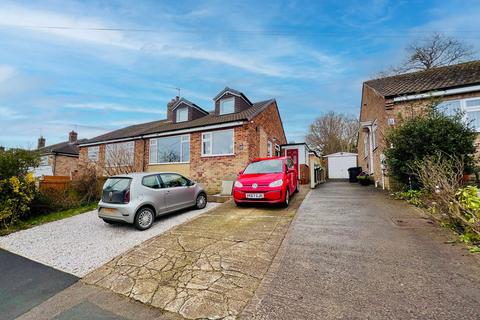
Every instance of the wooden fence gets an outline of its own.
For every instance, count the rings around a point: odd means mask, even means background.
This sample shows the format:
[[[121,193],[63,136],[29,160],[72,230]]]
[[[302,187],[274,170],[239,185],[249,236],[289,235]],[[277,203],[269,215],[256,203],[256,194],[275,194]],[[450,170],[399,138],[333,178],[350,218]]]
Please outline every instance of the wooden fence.
[[[71,178],[68,176],[44,176],[42,180],[40,180],[39,185],[39,189],[40,191],[44,191],[53,189],[58,191],[62,191],[66,189],[68,185],[71,181]]]

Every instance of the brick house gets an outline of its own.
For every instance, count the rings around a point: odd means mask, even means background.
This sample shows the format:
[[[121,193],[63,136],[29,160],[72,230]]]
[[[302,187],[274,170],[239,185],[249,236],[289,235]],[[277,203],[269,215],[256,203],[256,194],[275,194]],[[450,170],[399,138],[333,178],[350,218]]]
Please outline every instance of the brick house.
[[[40,152],[40,163],[39,167],[35,168],[34,173],[35,176],[68,176],[72,177],[77,172],[78,168],[79,151],[78,144],[87,139],[77,140],[78,135],[75,131],[71,131],[69,134],[68,140],[54,145],[45,146],[46,140],[42,135],[38,140],[37,150]]]
[[[276,100],[272,99],[258,102],[251,102],[243,93],[227,87],[214,98],[214,110],[209,112],[196,104],[184,98],[176,98],[167,104],[167,119],[122,128],[80,143],[80,163],[94,163],[101,169],[111,163],[112,151],[120,148],[128,154],[126,161],[137,171],[167,171],[180,173],[204,185],[210,194],[220,191],[222,179],[236,175],[252,158],[274,156],[280,145],[286,143],[286,139]]]
[[[460,108],[465,114],[465,119],[480,132],[480,60],[455,65],[371,80],[363,82],[360,118],[361,127],[358,138],[358,163],[364,170],[373,174],[376,184],[389,189],[389,182],[387,168],[381,164],[386,162],[383,152],[387,146],[384,138],[386,130],[398,124],[399,120],[414,116],[434,99],[439,101],[438,108],[448,113]]]

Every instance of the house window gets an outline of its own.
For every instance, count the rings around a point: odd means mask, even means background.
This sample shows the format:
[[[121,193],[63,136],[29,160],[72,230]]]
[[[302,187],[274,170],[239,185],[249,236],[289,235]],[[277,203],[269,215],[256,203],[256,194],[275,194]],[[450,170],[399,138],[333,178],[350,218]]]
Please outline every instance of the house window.
[[[150,139],[149,160],[149,164],[168,163],[172,163],[189,162],[190,146],[190,135],[182,135],[180,136],[174,136],[158,138],[154,139]]]
[[[464,107],[466,119],[468,123],[475,131],[480,132],[480,99],[476,98],[478,99],[473,99],[465,100],[465,105]]]
[[[108,144],[107,144],[105,148],[105,157],[106,165],[110,167],[119,166],[129,166],[134,164],[134,141],[125,142]]]
[[[188,108],[186,107],[180,107],[182,108],[177,108],[176,115],[176,122],[183,122],[188,120]]]
[[[232,113],[234,112],[234,98],[232,97],[233,98],[224,99],[220,101],[220,115]]]
[[[454,115],[457,111],[461,110],[461,101],[459,100],[453,100],[449,101],[444,101],[437,105],[437,110],[447,115]]]
[[[267,157],[272,157],[273,153],[273,146],[272,142],[268,141],[267,144]]]
[[[233,140],[234,134],[234,129],[227,129],[229,130],[224,130],[202,133],[202,156],[208,156],[229,155],[233,155],[234,144]]]
[[[88,160],[93,161],[98,161],[99,155],[99,146],[94,146],[92,147],[88,147],[87,152]]]
[[[40,159],[40,164],[38,165],[43,166],[47,166],[49,165],[48,160],[48,156],[42,156]]]

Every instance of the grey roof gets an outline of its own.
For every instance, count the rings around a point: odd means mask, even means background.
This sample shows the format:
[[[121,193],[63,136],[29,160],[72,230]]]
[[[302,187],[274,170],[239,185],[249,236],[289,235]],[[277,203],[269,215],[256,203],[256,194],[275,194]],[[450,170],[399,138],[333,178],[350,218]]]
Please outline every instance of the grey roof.
[[[207,111],[201,107],[194,103],[182,97],[176,102],[172,110],[174,109],[182,102],[187,104],[193,106],[202,112],[206,114],[208,114],[208,111]]]
[[[237,90],[227,87],[225,87],[222,91],[213,98],[214,101],[218,100],[226,91],[227,93],[227,91],[239,96],[240,96],[244,99],[251,105],[253,105],[253,103],[241,92]]]
[[[214,113],[209,113],[204,116],[191,121],[182,122],[178,123],[174,123],[168,120],[160,120],[142,124],[135,125],[113,131],[93,138],[81,143],[83,144],[87,144],[111,140],[133,138],[144,135],[167,132],[171,132],[173,133],[178,130],[194,128],[203,126],[227,123],[245,120],[249,121],[264,110],[273,103],[275,102],[275,98],[254,103],[252,106],[240,112],[223,115],[218,115]]]
[[[77,141],[72,143],[68,141],[66,141],[51,145],[40,148],[37,150],[42,154],[46,154],[57,153],[73,155],[79,156],[79,150],[78,145],[88,140],[86,139],[81,139]]]
[[[480,60],[478,60],[449,66],[434,68],[428,70],[409,73],[372,80],[366,81],[365,84],[371,87],[385,97],[392,97],[409,94],[423,93],[437,90],[441,90],[480,84]]]

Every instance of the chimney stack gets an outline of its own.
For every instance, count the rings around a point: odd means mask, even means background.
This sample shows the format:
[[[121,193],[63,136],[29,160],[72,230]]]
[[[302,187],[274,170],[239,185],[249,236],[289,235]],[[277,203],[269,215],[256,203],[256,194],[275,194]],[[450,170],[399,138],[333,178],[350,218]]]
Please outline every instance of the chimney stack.
[[[38,139],[37,149],[39,149],[45,147],[46,139],[42,136],[41,135]]]
[[[69,142],[71,143],[75,143],[77,140],[77,136],[78,136],[77,132],[76,132],[72,130],[73,131],[69,132]]]
[[[177,96],[171,100],[167,105],[167,119],[171,121],[173,121],[173,106],[178,102],[179,98],[179,96]]]

